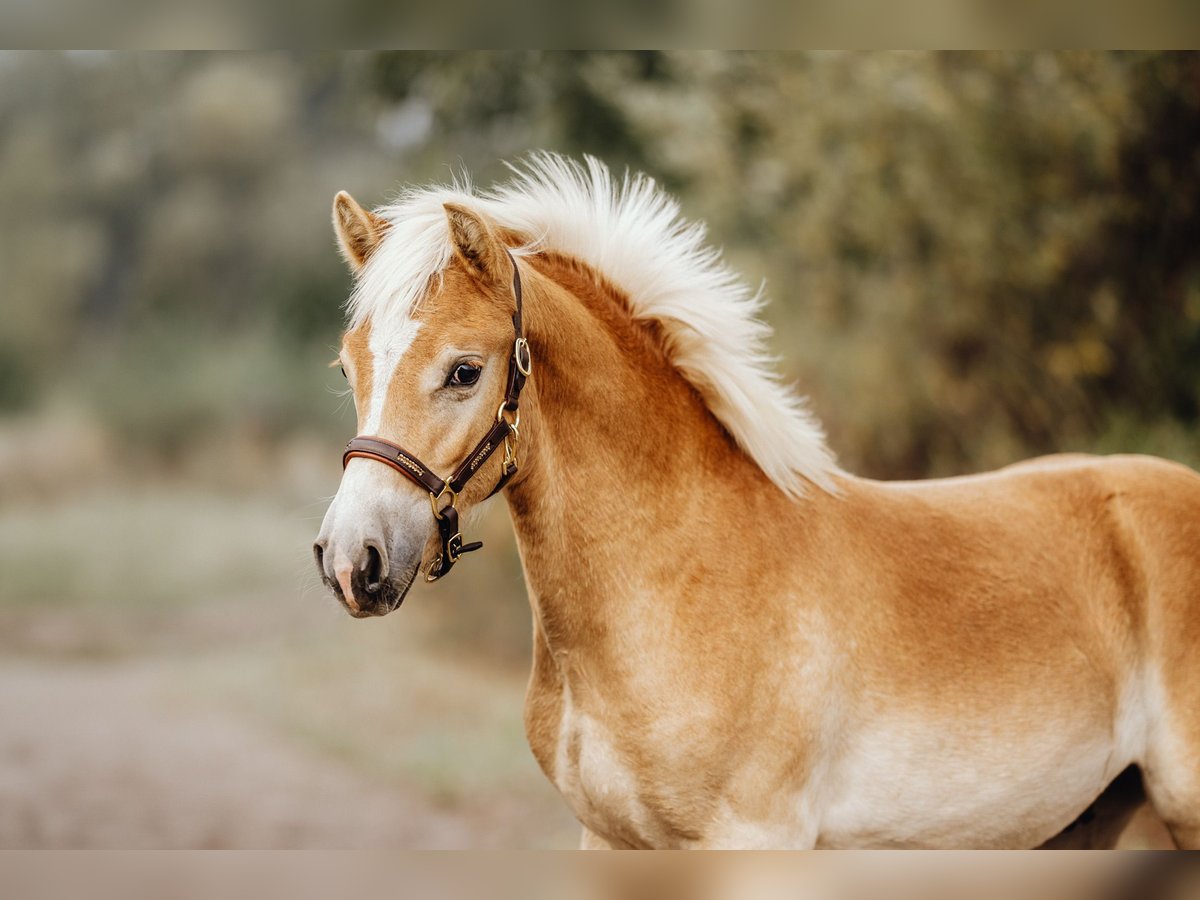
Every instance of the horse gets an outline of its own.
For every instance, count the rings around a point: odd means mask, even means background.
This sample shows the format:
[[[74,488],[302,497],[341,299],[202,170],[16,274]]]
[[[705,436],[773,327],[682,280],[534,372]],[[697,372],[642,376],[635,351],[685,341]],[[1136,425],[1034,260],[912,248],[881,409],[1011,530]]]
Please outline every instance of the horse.
[[[515,529],[533,619],[533,656],[523,723],[535,760],[583,825],[583,848],[1025,848],[1074,839],[1063,833],[1124,771],[1140,770],[1145,795],[1179,847],[1200,849],[1200,475],[1182,465],[1146,456],[1052,455],[978,475],[909,482],[877,482],[840,469],[806,403],[772,371],[759,293],[748,289],[671,197],[645,175],[614,176],[601,162],[541,154],[513,167],[510,180],[483,192],[461,183],[409,189],[391,205],[368,211],[343,192],[333,201],[335,236],[355,279],[338,360],[353,392],[359,435],[343,457],[344,473],[313,548],[321,578],[352,616],[381,616],[397,608],[418,576],[439,578],[467,552],[458,522],[493,493],[503,493]],[[1140,786],[1116,803],[1119,820],[1141,800]]]

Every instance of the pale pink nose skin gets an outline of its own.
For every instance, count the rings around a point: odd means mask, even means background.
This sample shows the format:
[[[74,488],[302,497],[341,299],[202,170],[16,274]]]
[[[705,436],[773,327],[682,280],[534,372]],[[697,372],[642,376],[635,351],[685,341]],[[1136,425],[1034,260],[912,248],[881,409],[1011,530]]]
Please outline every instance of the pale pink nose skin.
[[[395,590],[387,581],[389,573],[388,557],[381,541],[373,539],[356,539],[352,544],[354,550],[348,554],[342,547],[321,536],[314,545],[315,562],[322,579],[340,598],[352,615],[361,616],[384,614],[392,608]]]
[[[343,596],[347,604],[353,611],[358,612],[362,611],[355,597],[351,584],[351,577],[353,573],[353,568],[348,563],[335,570],[336,579],[342,590]]]
[[[427,548],[436,533],[435,522],[430,513],[428,498],[391,468],[368,460],[353,459],[345,470],[338,492],[327,510],[314,545],[314,557],[320,578],[351,616],[362,618],[387,614],[400,606],[414,581]]]

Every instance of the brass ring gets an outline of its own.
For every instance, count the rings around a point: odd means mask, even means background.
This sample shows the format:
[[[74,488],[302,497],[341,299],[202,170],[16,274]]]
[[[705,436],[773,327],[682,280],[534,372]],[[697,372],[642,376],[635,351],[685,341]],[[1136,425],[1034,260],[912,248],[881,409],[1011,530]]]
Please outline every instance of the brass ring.
[[[515,431],[519,428],[521,412],[519,406],[513,413],[513,419],[509,424],[511,428]],[[505,421],[505,412],[506,400],[502,400],[497,411],[496,418],[496,422]]]

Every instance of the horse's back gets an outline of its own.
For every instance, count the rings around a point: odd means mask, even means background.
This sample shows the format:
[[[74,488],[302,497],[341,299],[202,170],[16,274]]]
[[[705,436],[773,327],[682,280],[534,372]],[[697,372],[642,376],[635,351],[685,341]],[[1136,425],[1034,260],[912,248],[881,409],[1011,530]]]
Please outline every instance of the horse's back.
[[[1162,653],[1170,645],[1191,650],[1200,646],[1200,474],[1181,464],[1149,456],[1061,454],[1031,459],[982,475],[903,483],[876,483],[886,501],[875,506],[894,507],[909,557],[962,554],[966,564],[997,577],[1010,565],[1025,569],[1019,585],[1039,585],[1043,593],[1037,602],[1082,605],[1077,612],[1112,617],[1104,629],[1132,652]]]
[[[1106,518],[1123,553],[1131,593],[1140,598],[1141,650],[1157,665],[1179,666],[1194,658],[1200,663],[1200,554],[1200,474],[1180,464],[1153,457],[1131,456],[1046,458],[1042,472],[1087,472],[1101,486]],[[1200,702],[1200,669],[1196,670],[1197,698]]]
[[[1014,474],[1027,473],[1093,474],[1116,489],[1131,490],[1153,494],[1165,488],[1179,487],[1191,492],[1191,503],[1200,503],[1200,473],[1180,463],[1149,455],[1135,454],[1096,455],[1077,453],[1062,453],[1038,457],[1018,462],[997,470],[995,474]]]
[[[1109,762],[1136,763],[1143,768],[1152,802],[1182,845],[1200,843],[1200,474],[1182,465],[1151,457],[1062,455],[1030,460],[985,475],[900,484],[873,484],[867,489],[868,507],[882,511],[905,589],[893,595],[922,644],[905,648],[917,659],[942,642],[938,632],[953,635],[953,645],[969,649],[997,687],[1064,727],[1076,715],[1110,733]],[[943,687],[943,693],[980,692],[987,682],[974,675]],[[928,576],[935,564],[953,582],[942,585]],[[1041,683],[1035,681],[1038,661],[1044,665]]]
[[[1161,625],[1160,617],[1179,618],[1187,633],[1175,636],[1200,640],[1200,474],[1181,464],[1145,455],[1092,456],[1067,454],[1030,460],[999,471],[1012,477],[1062,483],[1064,495],[1074,493],[1069,485],[1087,483],[1091,497],[1099,506],[1097,517],[1113,530],[1113,539],[1130,567],[1130,588],[1145,598],[1145,625],[1152,630]]]

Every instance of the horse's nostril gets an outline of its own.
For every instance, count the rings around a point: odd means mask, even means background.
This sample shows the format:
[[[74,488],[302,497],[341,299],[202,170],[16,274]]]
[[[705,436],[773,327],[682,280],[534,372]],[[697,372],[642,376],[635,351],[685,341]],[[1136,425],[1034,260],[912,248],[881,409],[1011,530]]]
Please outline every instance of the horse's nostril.
[[[313,548],[316,565],[321,575],[325,574],[323,561],[325,544],[321,539],[314,543]]]
[[[376,546],[368,544],[365,572],[366,589],[368,593],[376,593],[381,589],[383,576],[383,562],[381,554]]]

